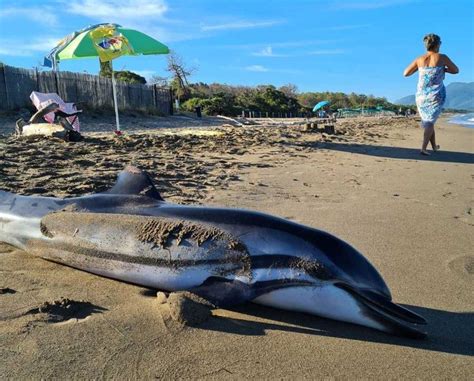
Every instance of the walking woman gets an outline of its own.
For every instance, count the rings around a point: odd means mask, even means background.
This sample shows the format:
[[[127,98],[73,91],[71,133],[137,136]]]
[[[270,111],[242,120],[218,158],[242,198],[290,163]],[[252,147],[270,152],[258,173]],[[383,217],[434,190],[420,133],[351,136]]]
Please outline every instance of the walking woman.
[[[440,37],[435,34],[428,34],[423,39],[427,52],[413,61],[404,71],[404,77],[412,75],[418,70],[419,76],[416,98],[416,102],[422,122],[422,126],[424,130],[423,141],[421,151],[421,155],[431,155],[427,150],[428,143],[431,143],[434,152],[440,148],[436,143],[434,125],[440,114],[446,97],[446,91],[443,82],[446,73],[457,74],[459,71],[458,67],[453,63],[447,55],[441,54],[439,52],[441,41]]]

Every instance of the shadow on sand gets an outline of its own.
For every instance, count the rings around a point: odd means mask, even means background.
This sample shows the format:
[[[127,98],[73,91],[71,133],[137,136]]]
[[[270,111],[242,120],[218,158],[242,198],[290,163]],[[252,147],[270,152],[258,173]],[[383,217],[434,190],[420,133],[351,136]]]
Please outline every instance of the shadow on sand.
[[[250,335],[254,336],[265,335],[265,330],[276,330],[299,333],[379,343],[422,349],[432,351],[472,356],[474,355],[474,312],[468,312],[458,313],[408,305],[404,306],[426,318],[428,325],[422,327],[428,333],[427,338],[419,340],[398,337],[360,326],[317,317],[305,314],[280,310],[248,303],[231,310],[264,319],[272,320],[272,322],[260,322],[215,316],[211,319],[196,328],[243,335]]]
[[[381,157],[397,159],[407,159],[425,161],[427,161],[474,164],[474,154],[465,152],[444,151],[442,150],[429,156],[422,156],[419,149],[387,146],[383,146],[363,144],[338,143],[332,142],[323,142],[325,143],[299,144],[310,148],[319,148],[367,155]]]

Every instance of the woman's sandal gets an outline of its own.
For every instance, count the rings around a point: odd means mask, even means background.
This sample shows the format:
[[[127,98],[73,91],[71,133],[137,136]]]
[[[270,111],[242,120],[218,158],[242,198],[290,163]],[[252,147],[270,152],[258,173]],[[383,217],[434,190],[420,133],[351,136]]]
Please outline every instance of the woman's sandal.
[[[437,147],[433,148],[433,152],[438,152],[440,149],[440,145],[436,145],[436,146]]]
[[[430,156],[431,154],[429,152],[425,151],[422,150],[421,152],[420,150],[420,154],[424,156]]]

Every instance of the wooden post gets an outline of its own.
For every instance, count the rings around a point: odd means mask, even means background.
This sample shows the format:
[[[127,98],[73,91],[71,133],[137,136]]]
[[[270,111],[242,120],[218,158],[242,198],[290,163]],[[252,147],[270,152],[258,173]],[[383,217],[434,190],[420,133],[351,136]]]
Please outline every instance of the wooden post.
[[[334,125],[325,125],[324,128],[324,132],[328,134],[334,134],[335,132],[335,130]]]
[[[39,67],[35,66],[36,83],[36,91],[40,92],[38,91],[40,91],[39,88],[39,75],[38,68]]]
[[[10,103],[8,91],[7,76],[7,66],[5,65],[3,65],[3,75],[5,86],[5,91],[6,101],[7,109],[10,109]]]
[[[61,98],[61,94],[59,92],[59,82],[58,78],[57,71],[52,72],[54,73],[55,84],[56,88],[56,92]]]
[[[171,86],[169,89],[169,109],[170,115],[173,115],[174,112],[173,107],[173,101],[172,103],[173,96],[173,92]]]

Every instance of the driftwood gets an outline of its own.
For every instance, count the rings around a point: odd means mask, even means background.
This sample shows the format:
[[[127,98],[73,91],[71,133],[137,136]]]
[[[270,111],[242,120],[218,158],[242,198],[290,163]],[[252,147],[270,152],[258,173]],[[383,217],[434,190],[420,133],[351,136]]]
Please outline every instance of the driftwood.
[[[231,122],[233,125],[241,127],[242,125],[243,127],[243,124],[235,119],[233,118],[221,115],[217,115],[218,118],[222,118]]]

